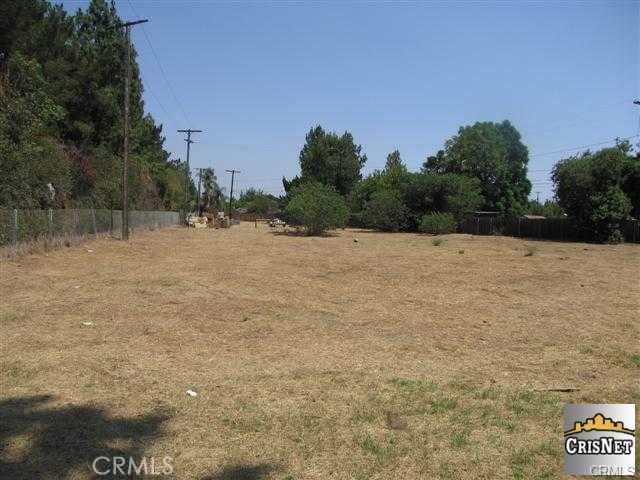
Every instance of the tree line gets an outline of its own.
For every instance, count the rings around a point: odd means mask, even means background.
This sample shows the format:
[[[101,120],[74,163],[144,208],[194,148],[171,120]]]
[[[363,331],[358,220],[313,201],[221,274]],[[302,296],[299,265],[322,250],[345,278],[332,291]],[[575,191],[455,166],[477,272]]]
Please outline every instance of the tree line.
[[[388,154],[385,167],[363,177],[362,171],[369,159],[349,131],[340,134],[315,126],[309,131],[299,157],[300,175],[282,181],[286,194],[279,198],[254,189],[244,192],[233,204],[255,214],[280,210],[293,222],[310,225],[309,232],[347,224],[387,231],[412,231],[441,232],[453,230],[462,218],[479,209],[495,212],[502,216],[517,216],[527,213],[566,217],[594,241],[620,241],[622,224],[627,218],[640,216],[640,158],[625,140],[612,147],[568,157],[558,162],[552,172],[556,199],[542,205],[530,201],[531,184],[527,177],[529,153],[517,129],[509,121],[476,123],[463,127],[443,144],[442,149],[426,158],[420,171],[410,172],[397,150]],[[82,206],[121,208],[121,196],[124,68],[126,41],[113,1],[92,0],[87,8],[71,14],[45,0],[6,0],[0,3],[0,206],[6,208],[60,208]],[[133,48],[130,121],[131,127],[129,180],[131,209],[195,210],[197,188],[182,161],[172,160],[164,147],[164,129],[144,109],[142,81]],[[211,168],[202,171],[200,206],[211,209],[224,206],[224,195]]]
[[[329,228],[350,225],[386,231],[422,231],[432,233],[445,233],[453,231],[462,219],[479,210],[489,211],[503,217],[514,217],[529,213],[568,218],[587,238],[614,243],[622,240],[623,221],[640,216],[640,155],[634,155],[629,141],[620,141],[613,147],[594,152],[589,151],[560,160],[552,171],[556,199],[542,205],[529,200],[531,184],[527,177],[529,154],[516,128],[509,121],[495,122],[479,122],[460,128],[435,155],[428,156],[418,172],[410,172],[397,150],[387,156],[385,167],[364,177],[361,172],[368,159],[349,132],[339,135],[317,126],[310,130],[299,156],[301,174],[289,180],[283,177],[283,184],[286,194],[281,203],[284,212],[292,222],[305,225],[310,233],[320,233]]]
[[[103,208],[121,208],[121,197],[125,56],[126,39],[113,1],[92,0],[87,8],[70,15],[60,6],[55,6],[44,0],[4,0],[0,6],[0,205],[6,208],[62,208],[76,206],[91,206]],[[185,187],[191,200],[196,197],[196,186],[186,172],[185,164],[179,160],[171,160],[164,146],[163,125],[159,124],[145,111],[142,95],[144,90],[134,48],[132,48],[130,128],[129,196],[131,209],[193,209],[193,199],[185,206]],[[203,202],[218,202],[221,193],[212,170],[203,173],[205,182]]]

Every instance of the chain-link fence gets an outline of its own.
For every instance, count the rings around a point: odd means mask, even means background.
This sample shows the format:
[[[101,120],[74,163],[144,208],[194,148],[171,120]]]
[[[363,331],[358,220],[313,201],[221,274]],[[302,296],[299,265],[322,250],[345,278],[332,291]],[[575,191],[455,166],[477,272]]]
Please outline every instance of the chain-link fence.
[[[107,233],[112,233],[119,236],[121,231],[122,214],[121,210],[97,209],[58,209],[40,210],[0,209],[0,245],[7,245],[45,238],[54,238],[68,236]],[[159,228],[181,224],[181,216],[180,212],[162,211],[129,211],[129,230]]]

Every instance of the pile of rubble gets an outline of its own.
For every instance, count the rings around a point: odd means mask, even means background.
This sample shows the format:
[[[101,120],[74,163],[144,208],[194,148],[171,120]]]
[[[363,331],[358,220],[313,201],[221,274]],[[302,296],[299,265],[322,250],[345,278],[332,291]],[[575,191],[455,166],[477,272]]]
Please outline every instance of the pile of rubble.
[[[186,218],[186,223],[188,227],[193,228],[229,228],[230,224],[229,218],[225,216],[224,212],[219,211],[215,213],[205,212],[202,217],[194,213],[189,214]]]

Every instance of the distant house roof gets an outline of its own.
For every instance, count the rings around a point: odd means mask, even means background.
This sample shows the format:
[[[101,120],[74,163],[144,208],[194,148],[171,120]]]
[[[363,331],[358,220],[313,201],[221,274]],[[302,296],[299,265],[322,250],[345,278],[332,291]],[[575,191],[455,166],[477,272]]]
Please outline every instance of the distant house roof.
[[[545,219],[546,217],[542,215],[531,215],[527,214],[522,217],[529,219]]]

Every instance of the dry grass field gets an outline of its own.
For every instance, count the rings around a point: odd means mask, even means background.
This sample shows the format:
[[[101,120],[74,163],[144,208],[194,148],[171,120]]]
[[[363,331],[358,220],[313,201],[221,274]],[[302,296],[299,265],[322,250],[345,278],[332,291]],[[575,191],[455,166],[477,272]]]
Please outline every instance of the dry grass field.
[[[436,247],[429,236],[344,230],[328,237],[301,237],[271,233],[265,225],[243,224],[228,230],[170,229],[136,234],[129,244],[104,238],[56,251],[1,261],[0,477],[10,479],[92,479],[91,463],[96,456],[173,457],[174,478],[222,480],[241,479],[562,479],[562,407],[567,402],[640,403],[640,245],[613,246],[526,241],[510,238],[449,235]]]

